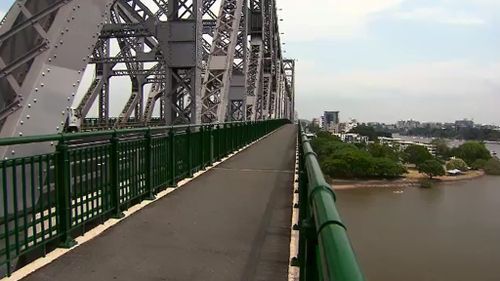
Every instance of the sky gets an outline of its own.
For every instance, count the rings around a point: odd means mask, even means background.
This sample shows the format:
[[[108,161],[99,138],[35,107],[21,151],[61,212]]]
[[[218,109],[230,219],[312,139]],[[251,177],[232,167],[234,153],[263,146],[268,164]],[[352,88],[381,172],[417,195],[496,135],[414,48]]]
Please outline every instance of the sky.
[[[500,0],[319,0],[311,1],[289,0],[277,0],[279,11],[281,35],[287,57],[296,59],[296,108],[300,117],[309,119],[320,116],[324,110],[339,110],[341,119],[355,118],[361,121],[393,122],[404,119],[447,122],[465,118],[472,119],[478,123],[500,124]],[[12,0],[1,0],[0,5],[0,17],[11,6]]]
[[[394,122],[398,120],[411,118],[423,121],[452,121],[464,118],[472,119],[478,123],[500,124],[500,0],[320,0],[312,1],[286,0],[278,1],[282,21],[280,27],[285,44],[286,56],[297,59],[296,87],[297,109],[300,117],[308,119],[321,116],[323,110],[340,110],[341,119],[355,118],[364,121]]]

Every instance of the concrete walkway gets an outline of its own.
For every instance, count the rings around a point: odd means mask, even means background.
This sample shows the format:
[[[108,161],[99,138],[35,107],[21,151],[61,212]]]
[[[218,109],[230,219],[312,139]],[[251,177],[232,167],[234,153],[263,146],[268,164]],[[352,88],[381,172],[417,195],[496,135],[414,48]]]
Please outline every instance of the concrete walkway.
[[[84,244],[30,275],[22,280],[71,280],[75,281],[122,280],[229,281],[242,280],[247,281],[262,280],[287,281],[294,166],[295,158],[296,130],[293,125],[288,125],[187,184],[178,190],[151,204],[92,240]]]

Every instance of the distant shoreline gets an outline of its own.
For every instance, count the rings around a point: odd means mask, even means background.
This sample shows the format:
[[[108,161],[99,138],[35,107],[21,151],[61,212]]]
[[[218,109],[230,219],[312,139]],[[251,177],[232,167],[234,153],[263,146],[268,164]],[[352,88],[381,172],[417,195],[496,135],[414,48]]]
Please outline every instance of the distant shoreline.
[[[464,143],[462,142],[472,141],[483,142],[489,144],[496,144],[500,145],[500,140],[490,140],[472,139],[468,139],[450,138],[430,137],[429,136],[409,135],[405,135],[397,133],[393,133],[393,138],[396,134],[398,139],[399,138],[403,137],[407,139],[414,139],[427,140],[429,141],[425,143],[430,143],[431,140],[436,139],[443,139],[447,141],[453,142]]]
[[[426,178],[426,176],[415,171],[411,171],[407,174],[403,178],[391,180],[340,180],[336,179],[331,181],[330,183],[335,190],[357,189],[360,188],[395,188],[418,187],[421,180]],[[484,171],[469,171],[464,174],[457,176],[443,176],[434,178],[437,182],[444,183],[460,181],[469,180],[481,177],[485,175]]]

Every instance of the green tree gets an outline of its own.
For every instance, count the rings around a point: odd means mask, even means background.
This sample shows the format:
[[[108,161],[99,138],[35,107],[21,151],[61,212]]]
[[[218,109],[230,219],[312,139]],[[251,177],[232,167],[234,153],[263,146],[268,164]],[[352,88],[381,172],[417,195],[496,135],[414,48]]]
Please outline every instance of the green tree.
[[[451,150],[449,146],[448,147],[448,142],[444,139],[435,139],[430,143],[433,144],[436,148],[436,155],[440,156],[441,158],[445,159],[449,158],[451,154]]]
[[[457,169],[463,171],[467,170],[468,166],[466,162],[459,158],[454,158],[456,159],[452,159],[446,163],[446,169],[448,170],[452,170]]]
[[[403,165],[389,158],[374,158],[373,160],[374,176],[382,178],[396,178],[401,176],[405,173],[407,172]]]
[[[400,159],[400,154],[398,150],[385,144],[375,143],[370,143],[367,148],[369,153],[374,157],[378,158],[380,157],[384,157],[389,158],[394,161],[399,161]]]
[[[351,171],[351,166],[347,162],[342,159],[338,159],[330,158],[321,163],[322,171],[327,175],[333,178],[352,178],[353,176],[352,172]]]
[[[500,160],[499,160],[495,158],[491,158],[485,163],[484,167],[484,171],[489,175],[500,175]]]
[[[464,160],[468,165],[472,165],[476,160],[481,159],[489,160],[491,158],[491,154],[484,144],[476,141],[468,141],[461,145],[453,151],[454,156],[458,157]]]
[[[359,134],[363,136],[367,136],[368,137],[370,141],[374,141],[378,140],[378,137],[392,137],[392,133],[388,132],[377,131],[374,127],[363,124],[360,124],[351,130],[350,132]]]
[[[399,161],[394,160],[389,157],[374,157],[369,153],[367,148],[358,146],[351,144],[344,143],[337,138],[326,132],[319,132],[316,138],[312,139],[311,144],[318,157],[322,169],[325,174],[332,178],[378,178],[382,177],[387,178],[399,177],[406,171]],[[379,147],[380,150],[377,149],[377,156],[392,155],[393,152]]]
[[[315,134],[321,131],[321,129],[318,125],[311,123],[307,126],[307,129],[310,133],[314,133]]]
[[[404,160],[408,163],[414,164],[418,166],[428,160],[434,159],[433,158],[432,154],[428,151],[426,147],[419,145],[409,145],[404,151]]]
[[[338,158],[342,159],[348,163],[349,163],[352,176],[356,178],[363,178],[372,177],[374,173],[374,167],[373,158],[368,152],[357,149],[348,149],[341,153],[337,154]]]
[[[471,168],[475,170],[484,169],[485,166],[488,160],[482,159],[478,159],[472,163]]]
[[[430,180],[431,179],[436,176],[441,176],[445,175],[445,171],[443,165],[438,161],[434,159],[430,159],[432,160],[427,160],[422,163],[418,166],[419,172],[424,173],[429,176]]]

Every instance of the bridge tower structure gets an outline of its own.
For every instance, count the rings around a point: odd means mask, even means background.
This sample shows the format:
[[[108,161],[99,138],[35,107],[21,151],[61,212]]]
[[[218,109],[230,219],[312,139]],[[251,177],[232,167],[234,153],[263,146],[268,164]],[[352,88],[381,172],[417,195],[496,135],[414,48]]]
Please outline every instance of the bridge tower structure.
[[[295,66],[283,58],[275,0],[105,0],[99,1],[77,0],[17,0],[0,23],[0,137],[29,136],[64,132],[68,125],[68,117],[73,113],[82,123],[83,130],[91,116],[95,120],[93,129],[101,129],[256,120],[293,117],[293,81],[287,73]],[[47,142],[21,148],[5,147],[0,152],[0,157],[16,157],[54,151],[56,144]],[[129,90],[113,91],[117,77],[125,77],[130,83],[120,86]],[[90,77],[86,72],[94,72],[91,81],[83,81]]]

